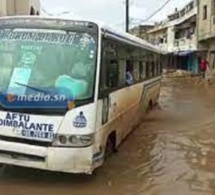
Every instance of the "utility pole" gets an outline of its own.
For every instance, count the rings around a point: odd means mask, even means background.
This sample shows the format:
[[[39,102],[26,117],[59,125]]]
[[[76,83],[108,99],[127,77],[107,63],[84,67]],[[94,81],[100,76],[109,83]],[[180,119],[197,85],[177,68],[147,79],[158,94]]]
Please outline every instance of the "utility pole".
[[[129,30],[129,0],[126,0],[126,31],[128,34]]]

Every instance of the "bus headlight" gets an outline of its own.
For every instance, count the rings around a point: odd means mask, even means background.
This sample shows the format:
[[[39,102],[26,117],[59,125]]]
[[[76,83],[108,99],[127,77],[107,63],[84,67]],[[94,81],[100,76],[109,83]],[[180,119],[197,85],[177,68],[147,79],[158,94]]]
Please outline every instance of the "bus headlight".
[[[56,147],[87,147],[93,144],[94,142],[94,135],[92,134],[88,135],[57,135],[52,145]]]
[[[67,140],[67,137],[62,135],[58,137],[60,143],[62,144],[66,144]]]

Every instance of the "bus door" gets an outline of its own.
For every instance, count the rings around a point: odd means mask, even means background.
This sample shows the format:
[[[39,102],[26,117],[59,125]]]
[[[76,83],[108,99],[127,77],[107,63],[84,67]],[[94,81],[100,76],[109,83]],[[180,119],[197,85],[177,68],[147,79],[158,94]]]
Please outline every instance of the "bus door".
[[[107,127],[104,128],[108,128],[108,131],[117,131],[119,137],[120,137],[119,132],[120,134],[122,127],[120,126],[124,123],[119,119],[120,109],[120,95],[119,97],[120,90],[118,90],[118,86],[119,78],[118,80],[119,70],[119,65],[117,60],[112,56],[107,56],[106,54],[106,60],[104,57],[101,69],[101,71],[100,80],[102,105],[102,125]]]

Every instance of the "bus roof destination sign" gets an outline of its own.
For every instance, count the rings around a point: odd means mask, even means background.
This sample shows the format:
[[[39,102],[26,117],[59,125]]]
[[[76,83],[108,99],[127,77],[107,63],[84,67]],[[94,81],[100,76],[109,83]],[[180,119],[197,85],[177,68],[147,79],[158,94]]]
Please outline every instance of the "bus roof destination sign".
[[[27,26],[31,27],[32,26],[51,27],[67,28],[72,27],[76,27],[85,28],[93,25],[94,27],[95,25],[95,24],[90,22],[84,21],[78,21],[65,19],[55,19],[37,18],[11,18],[9,19],[0,19],[0,24],[1,28],[7,26]]]

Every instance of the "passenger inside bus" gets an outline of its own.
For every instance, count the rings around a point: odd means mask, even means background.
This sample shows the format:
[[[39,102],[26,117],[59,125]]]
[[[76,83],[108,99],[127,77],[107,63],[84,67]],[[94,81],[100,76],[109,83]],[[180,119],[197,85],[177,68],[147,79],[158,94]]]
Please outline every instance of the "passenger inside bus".
[[[134,83],[133,72],[133,63],[132,65],[131,61],[127,61],[126,64],[126,84],[128,85],[132,85]]]
[[[84,99],[88,94],[92,94],[92,91],[94,83],[93,80],[94,80],[95,66],[95,61],[93,53],[93,50],[89,50],[88,46],[90,45],[88,44],[80,42],[78,43],[80,43],[74,50],[72,62],[68,67],[67,71],[62,75],[58,77],[55,83],[55,86],[59,88],[67,89],[67,93],[71,94],[76,98],[80,99]]]

